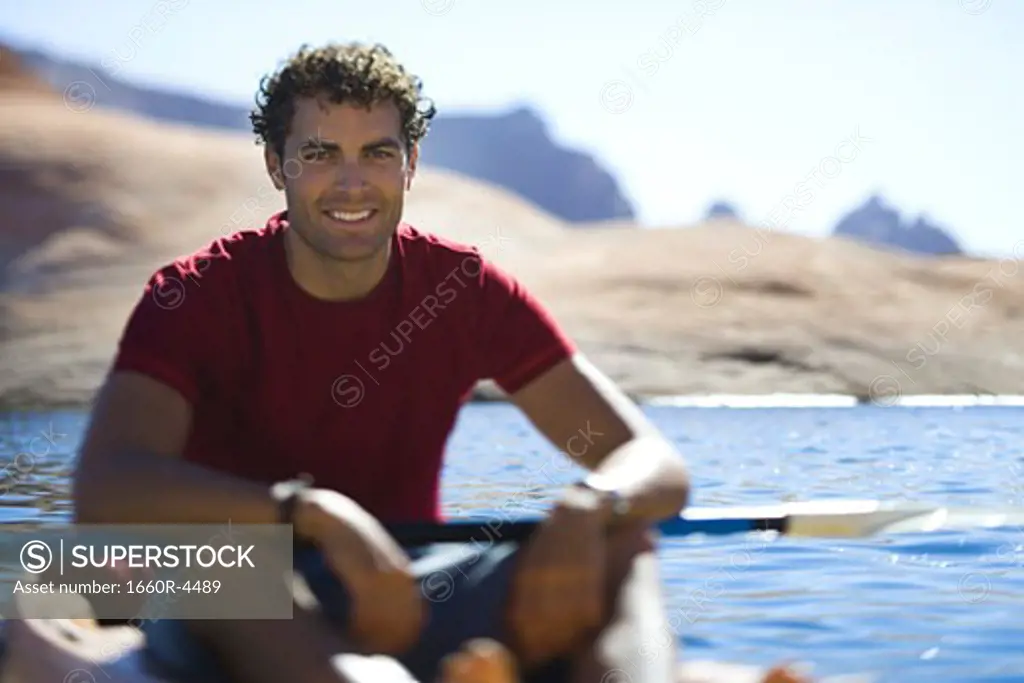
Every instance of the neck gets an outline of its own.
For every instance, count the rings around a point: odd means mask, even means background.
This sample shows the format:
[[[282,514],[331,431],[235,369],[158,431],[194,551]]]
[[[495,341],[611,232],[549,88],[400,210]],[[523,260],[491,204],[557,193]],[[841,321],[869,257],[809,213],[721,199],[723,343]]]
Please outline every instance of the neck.
[[[370,258],[359,261],[341,261],[325,257],[310,248],[294,230],[285,232],[284,246],[289,272],[299,287],[315,298],[330,301],[340,301],[360,299],[368,295],[382,280],[387,270],[391,252],[391,241],[387,243],[385,248]]]

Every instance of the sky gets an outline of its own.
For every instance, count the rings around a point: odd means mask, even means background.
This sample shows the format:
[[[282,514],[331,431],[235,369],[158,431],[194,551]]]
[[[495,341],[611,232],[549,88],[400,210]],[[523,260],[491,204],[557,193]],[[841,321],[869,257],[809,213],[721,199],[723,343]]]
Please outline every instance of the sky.
[[[442,113],[497,112],[525,105],[539,111],[557,142],[586,151],[616,175],[644,225],[682,226],[698,221],[716,198],[733,202],[747,221],[810,235],[826,235],[842,215],[877,193],[911,220],[922,214],[951,232],[964,248],[979,255],[1024,257],[1024,225],[1014,217],[1019,208],[1024,146],[1024,4],[1018,0],[864,0],[839,3],[819,0],[518,0],[510,2],[471,0],[292,0],[270,3],[220,0],[105,0],[101,3],[53,0],[7,0],[0,21],[0,39],[113,66],[128,81],[179,89],[245,105],[251,104],[259,79],[302,44],[354,40],[383,42],[418,76]]]

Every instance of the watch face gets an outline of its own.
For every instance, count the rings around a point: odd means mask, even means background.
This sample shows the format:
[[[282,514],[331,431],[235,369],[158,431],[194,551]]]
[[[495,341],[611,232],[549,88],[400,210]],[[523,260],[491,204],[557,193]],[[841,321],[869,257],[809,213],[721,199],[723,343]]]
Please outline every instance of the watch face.
[[[621,516],[627,514],[630,507],[629,503],[605,477],[591,475],[581,482],[583,488],[599,494],[610,503],[611,510],[615,516]]]
[[[616,493],[615,498],[614,510],[617,515],[624,516],[628,514],[630,510],[630,505],[627,499]]]

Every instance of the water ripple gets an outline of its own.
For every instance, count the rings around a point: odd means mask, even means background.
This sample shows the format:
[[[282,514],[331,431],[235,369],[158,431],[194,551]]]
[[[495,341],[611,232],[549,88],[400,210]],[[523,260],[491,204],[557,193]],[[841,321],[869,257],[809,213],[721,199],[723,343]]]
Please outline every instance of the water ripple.
[[[791,539],[768,536],[664,539],[659,550],[669,616],[686,655],[763,664],[787,658],[813,662],[819,675],[874,671],[881,682],[920,683],[939,681],[1024,683],[1024,529],[1007,528],[962,533],[946,532],[866,539]],[[959,506],[1024,504],[1024,412],[1017,408],[799,409],[727,410],[660,407],[646,410],[687,456],[694,474],[694,505],[762,504],[814,498],[875,498]],[[507,405],[469,407],[460,418],[444,474],[444,510],[451,515],[489,516],[504,519],[542,514],[560,488],[582,474],[533,431],[524,417]],[[0,435],[0,511],[0,524],[31,526],[65,521],[70,513],[67,481],[85,418],[78,413],[8,416]],[[38,456],[16,460],[17,455],[32,448]],[[55,442],[46,450],[40,434],[48,434]]]

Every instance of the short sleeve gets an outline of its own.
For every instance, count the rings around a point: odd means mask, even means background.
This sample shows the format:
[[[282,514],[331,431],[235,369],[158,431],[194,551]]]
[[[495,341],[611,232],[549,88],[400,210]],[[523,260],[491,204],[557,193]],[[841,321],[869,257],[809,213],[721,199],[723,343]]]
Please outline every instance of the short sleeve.
[[[508,394],[514,393],[575,352],[577,347],[559,325],[547,308],[513,276],[481,256],[478,265],[479,302],[477,307],[476,346],[479,378],[491,379]]]
[[[207,377],[215,341],[210,337],[218,331],[215,300],[219,295],[212,282],[204,282],[204,267],[210,262],[194,257],[167,266],[156,272],[145,285],[142,295],[135,305],[124,328],[112,366],[113,371],[132,371],[144,374],[175,389],[193,404],[199,395],[203,378]]]

